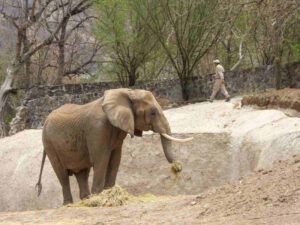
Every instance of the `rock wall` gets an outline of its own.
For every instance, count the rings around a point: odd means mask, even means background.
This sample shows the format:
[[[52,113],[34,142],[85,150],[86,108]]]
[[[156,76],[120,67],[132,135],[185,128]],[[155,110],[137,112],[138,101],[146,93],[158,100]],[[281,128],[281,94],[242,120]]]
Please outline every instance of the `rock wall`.
[[[72,84],[53,86],[39,86],[31,88],[25,93],[25,97],[21,109],[27,113],[22,113],[23,117],[21,126],[13,128],[14,133],[24,128],[24,120],[26,128],[41,128],[47,115],[53,110],[66,103],[72,103],[83,104],[89,102],[102,96],[105,90],[121,87],[117,82],[102,82],[100,83]],[[268,66],[240,71],[228,72],[225,75],[227,89],[231,95],[238,95],[255,91],[256,92],[262,91],[274,87],[275,81],[275,69]],[[164,97],[176,101],[182,101],[180,82],[178,79],[167,79],[163,80],[138,82],[133,88],[145,89],[151,91],[157,96]],[[190,93],[190,98],[201,100],[206,99],[211,93],[212,86],[211,75],[203,76],[193,77],[188,89]],[[283,73],[283,86],[291,86],[300,87],[300,62],[296,62],[285,67]],[[290,75],[294,79],[287,79]],[[19,126],[15,122],[13,126]]]

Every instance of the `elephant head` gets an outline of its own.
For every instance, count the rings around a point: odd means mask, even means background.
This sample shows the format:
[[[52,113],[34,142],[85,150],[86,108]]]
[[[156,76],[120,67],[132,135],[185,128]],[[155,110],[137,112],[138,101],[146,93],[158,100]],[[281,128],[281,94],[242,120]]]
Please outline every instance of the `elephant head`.
[[[119,128],[134,137],[135,136],[142,136],[142,132],[152,130],[152,131],[161,135],[161,140],[166,159],[171,163],[175,161],[174,155],[172,153],[172,145],[171,141],[178,141],[183,142],[191,140],[193,138],[183,139],[178,139],[170,136],[171,132],[169,124],[163,113],[162,109],[151,92],[143,90],[119,89],[113,89],[111,90],[105,91],[102,105],[103,109],[112,125]]]

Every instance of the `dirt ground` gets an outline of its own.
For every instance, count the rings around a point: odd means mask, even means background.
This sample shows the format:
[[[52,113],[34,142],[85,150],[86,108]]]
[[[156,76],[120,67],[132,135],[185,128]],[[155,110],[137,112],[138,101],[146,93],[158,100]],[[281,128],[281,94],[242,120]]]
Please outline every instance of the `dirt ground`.
[[[300,89],[285,88],[280,90],[270,89],[263,93],[249,95],[242,98],[242,105],[256,105],[260,107],[272,108],[276,108],[278,107],[286,109],[292,109],[298,111],[296,112],[300,112]]]
[[[99,207],[89,208],[85,207],[73,208],[62,207],[57,209],[21,212],[4,212],[0,213],[0,225],[29,224],[40,224],[63,225],[67,224],[78,225],[128,224],[132,225],[137,224],[202,224],[209,224],[216,225],[221,224],[240,225],[251,224],[293,225],[300,224],[300,156],[298,155],[286,161],[277,161],[270,170],[259,170],[246,177],[236,182],[211,189],[199,195],[187,196],[178,196],[159,198],[152,202],[130,203],[126,205],[115,207]]]

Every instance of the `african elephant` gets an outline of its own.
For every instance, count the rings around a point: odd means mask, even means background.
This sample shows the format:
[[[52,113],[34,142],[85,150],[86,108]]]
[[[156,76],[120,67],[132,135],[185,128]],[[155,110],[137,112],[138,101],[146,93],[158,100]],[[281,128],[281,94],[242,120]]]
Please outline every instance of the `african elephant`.
[[[180,141],[170,136],[171,132],[167,119],[166,119],[160,106],[151,92],[143,90],[122,89],[105,90],[104,96],[101,98],[84,105],[66,104],[50,113],[45,122],[42,135],[44,150],[42,163],[39,178],[37,185],[39,195],[42,189],[41,182],[41,178],[46,155],[47,155],[62,187],[63,197],[63,204],[73,203],[70,187],[69,176],[74,174],[77,180],[79,187],[81,200],[91,194],[90,193],[88,182],[88,178],[91,166],[93,167],[94,173],[91,193],[99,193],[105,188],[114,187],[121,157],[122,143],[128,133],[131,137],[138,136],[142,136],[142,132],[151,130],[161,135],[161,140],[166,159],[171,163],[175,161],[174,155],[171,150],[171,140]]]

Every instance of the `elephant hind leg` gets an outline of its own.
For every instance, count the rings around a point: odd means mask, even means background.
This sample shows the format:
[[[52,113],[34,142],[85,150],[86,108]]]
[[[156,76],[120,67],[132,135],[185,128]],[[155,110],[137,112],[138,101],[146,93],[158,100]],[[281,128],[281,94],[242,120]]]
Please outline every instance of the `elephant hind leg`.
[[[45,149],[47,155],[55,172],[60,183],[62,187],[63,197],[63,203],[64,205],[68,204],[73,203],[73,200],[71,192],[69,177],[69,173],[67,169],[64,168],[62,164],[57,155],[56,151],[52,148],[49,148],[48,145]]]
[[[62,184],[62,189],[64,198],[63,205],[65,205],[73,203],[73,200],[71,192],[69,177],[66,171],[65,174],[61,176],[60,180],[61,186]]]
[[[89,186],[88,181],[89,176],[90,168],[85,169],[80,171],[81,172],[75,173],[75,176],[77,180],[79,186],[80,194],[80,199],[83,199],[89,196],[90,194]]]

